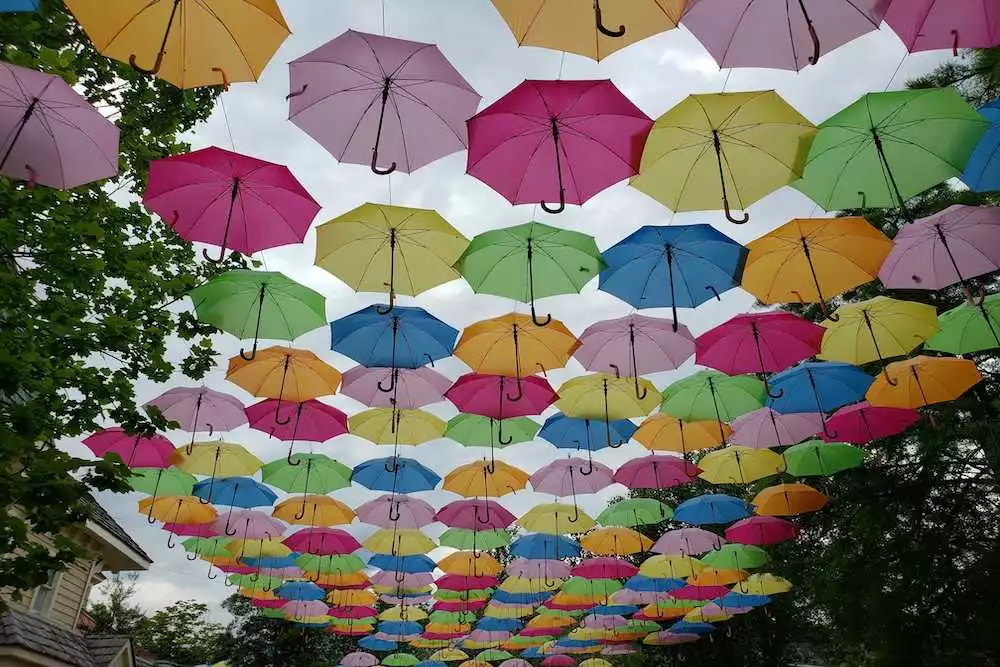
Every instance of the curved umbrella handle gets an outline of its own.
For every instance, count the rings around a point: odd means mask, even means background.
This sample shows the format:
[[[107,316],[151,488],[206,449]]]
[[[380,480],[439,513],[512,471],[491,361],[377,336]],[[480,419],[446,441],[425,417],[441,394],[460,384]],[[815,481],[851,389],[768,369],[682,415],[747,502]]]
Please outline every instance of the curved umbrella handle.
[[[185,554],[186,559],[190,561],[194,561],[198,558],[198,554],[197,551]]]
[[[394,307],[395,293],[390,291],[389,296],[389,301],[388,305],[384,308],[380,305],[376,305],[376,312],[381,315],[386,315],[393,311]]]
[[[560,188],[560,193],[559,204],[554,207],[550,207],[546,202],[542,201],[540,203],[541,208],[546,212],[550,214],[558,214],[564,211],[566,203],[565,200],[565,191]]]
[[[539,319],[535,309],[534,302],[531,305],[531,315],[532,321],[536,326],[540,327],[544,327],[550,324],[552,320],[551,314],[546,314],[544,319]],[[544,204],[541,205],[544,207]]]
[[[207,579],[212,580],[213,580],[217,579],[219,575],[217,574],[213,574],[213,567],[211,563],[210,562],[209,569],[209,570],[207,574]]]
[[[221,246],[219,256],[214,258],[209,255],[207,249],[202,249],[202,255],[205,260],[211,263],[216,264],[221,264],[224,262],[226,249],[225,246]]]
[[[521,400],[524,396],[521,377],[516,377],[516,387],[517,391],[516,395],[507,394],[507,400],[512,402],[516,402]],[[501,437],[501,444],[509,444],[509,442],[503,443]],[[502,421],[499,426],[502,430]]]
[[[566,204],[565,191],[565,186],[563,180],[561,162],[558,121],[554,116],[550,119],[551,125],[551,132],[554,144],[556,166],[559,189],[559,204],[555,207],[550,207],[543,201],[539,204],[545,212],[552,214],[557,214],[563,212]]]
[[[958,57],[959,53],[959,33],[957,29],[953,29],[951,32],[953,36],[953,43],[952,45],[953,57]]]
[[[393,456],[391,462],[384,464],[384,468],[387,472],[392,473],[396,473],[399,468],[397,458],[396,456]]]
[[[310,84],[306,83],[297,91],[293,91],[286,95],[285,99],[287,101],[299,96],[305,93],[309,85]]]
[[[241,358],[247,361],[252,361],[256,356],[263,311],[266,294],[266,285],[262,284],[259,291],[258,304],[258,309],[252,349],[248,356],[245,351],[242,346],[239,353]],[[222,255],[226,251],[223,246]]]
[[[405,572],[402,572],[397,569],[394,573],[394,579],[397,583],[401,583],[405,581]]]
[[[474,505],[475,513],[474,511],[476,522],[487,526],[490,522],[490,509],[488,504],[489,503],[485,504],[486,514],[486,518],[484,519],[480,517],[479,512],[479,505]]]
[[[740,225],[748,223],[750,220],[750,214],[744,211],[743,216],[739,218],[734,217],[729,204],[728,199],[724,199],[723,203],[724,205],[724,213],[727,220],[734,224]]]
[[[172,531],[168,537],[168,539],[166,545],[168,548],[173,549],[176,545],[175,539],[175,535]]]
[[[609,363],[608,366],[614,370],[616,379],[620,379],[621,377],[620,369],[618,365]]]
[[[585,476],[588,476],[594,473],[593,459],[592,458],[588,460],[588,468],[584,469],[582,465],[580,468],[580,473]]]
[[[180,4],[180,0],[173,0],[173,4],[160,47],[152,69],[147,69],[140,67],[137,63],[137,59],[135,54],[131,54],[128,61],[130,66],[135,70],[146,75],[155,75],[160,71],[164,58],[167,44],[178,8]]]
[[[391,370],[388,387],[383,386],[383,380],[379,380],[377,384],[378,390],[384,393],[391,393],[395,390],[397,382],[398,369],[394,368]]]
[[[292,456],[293,450],[291,444],[286,457],[286,461],[289,466],[297,466],[301,465],[301,461],[297,459],[293,460]]]
[[[780,388],[775,391],[772,391],[772,387],[766,377],[764,381],[765,390],[768,397],[775,400],[779,399],[783,397],[785,393],[784,389]]]
[[[301,507],[300,511],[295,514],[294,517],[296,520],[300,520],[304,518],[306,510],[306,503],[304,498],[302,504],[301,502]]]
[[[233,583],[229,575],[227,575],[224,579],[224,586],[227,588],[232,588],[237,586]]]
[[[830,432],[827,421],[824,418],[823,423],[823,432],[826,436],[832,440],[836,440],[838,436],[838,432]]]
[[[808,58],[808,62],[813,65],[817,64],[820,58],[821,52],[821,45],[819,37],[814,25],[813,21],[806,8],[804,0],[799,0],[799,5],[807,25],[813,45],[813,55]]]
[[[626,31],[625,25],[620,24],[617,30],[611,30],[603,24],[602,15],[602,11],[600,5],[600,0],[594,0],[593,4],[595,13],[596,27],[600,33],[608,37],[615,38],[619,38],[625,35]]]
[[[394,160],[387,169],[382,169],[377,166],[379,150],[386,108],[390,90],[392,83],[391,77],[386,77],[384,81],[381,97],[381,106],[375,141],[370,166],[372,172],[378,175],[388,175],[394,172],[397,168],[397,164]]]
[[[258,342],[255,338],[250,354],[249,352],[249,356],[245,351],[245,349],[241,347],[239,354],[241,358],[247,361],[251,361],[255,359],[257,351]]]
[[[391,500],[388,512],[388,517],[390,521],[395,522],[401,518],[400,505],[399,501]],[[393,507],[395,507],[395,512],[393,511]]]

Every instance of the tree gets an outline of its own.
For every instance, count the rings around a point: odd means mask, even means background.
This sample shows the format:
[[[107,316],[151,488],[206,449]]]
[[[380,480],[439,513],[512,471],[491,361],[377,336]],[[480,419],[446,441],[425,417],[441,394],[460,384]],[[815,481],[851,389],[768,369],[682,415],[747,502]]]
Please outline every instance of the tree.
[[[121,176],[111,181],[65,191],[27,186],[0,177],[0,507],[18,509],[0,516],[0,582],[9,589],[30,589],[80,554],[80,548],[61,534],[68,525],[85,520],[87,488],[124,490],[125,468],[117,458],[96,462],[70,457],[57,447],[58,440],[78,437],[112,421],[133,432],[150,433],[165,426],[163,419],[144,415],[135,404],[134,385],[141,377],[162,383],[177,371],[199,379],[212,365],[212,349],[206,335],[213,332],[171,306],[217,267],[196,264],[193,249],[164,224],[151,218],[138,203],[150,160],[187,150],[176,137],[209,116],[217,90],[181,91],[98,54],[61,2],[44,0],[41,14],[5,14],[0,24],[0,59],[61,76],[119,124]],[[167,342],[178,335],[188,343],[190,355],[178,365],[167,358]],[[31,532],[52,536],[53,551],[28,539]]]
[[[134,573],[126,576],[115,572],[109,580],[105,590],[105,600],[91,604],[87,611],[94,623],[93,633],[100,634],[132,635],[144,621],[146,617],[141,607],[130,602],[136,592],[136,582],[138,575]]]

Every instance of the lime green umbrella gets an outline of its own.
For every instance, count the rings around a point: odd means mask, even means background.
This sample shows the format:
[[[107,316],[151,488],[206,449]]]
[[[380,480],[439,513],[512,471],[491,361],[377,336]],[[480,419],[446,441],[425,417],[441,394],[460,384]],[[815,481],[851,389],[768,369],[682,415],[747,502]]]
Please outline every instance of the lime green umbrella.
[[[729,376],[716,371],[703,370],[670,385],[663,393],[661,412],[685,421],[715,421],[719,424],[720,444],[725,444],[725,431],[724,424],[742,415],[763,407],[766,397],[765,384],[750,375]]]
[[[460,591],[444,589],[439,589],[434,592],[434,597],[439,600],[446,601],[456,601],[479,600],[488,598],[494,593],[494,588],[484,588],[482,589],[472,589]]]
[[[927,349],[959,355],[976,353],[1000,347],[1000,294],[994,294],[987,297],[978,304],[963,303],[959,306],[944,313],[939,316],[940,331],[926,342]]]
[[[624,585],[616,579],[587,579],[583,577],[574,576],[564,582],[561,588],[562,593],[575,596],[588,596],[592,598],[606,598],[616,592],[623,589]]]
[[[253,346],[249,354],[241,349],[240,354],[247,361],[255,359],[259,338],[290,341],[303,334],[328,324],[325,311],[325,298],[319,293],[296,282],[277,272],[262,272],[238,269],[229,271],[190,291],[188,295],[193,301],[196,315],[199,320],[242,339],[253,337]]]
[[[273,590],[280,586],[284,581],[282,577],[258,573],[252,574],[232,574],[227,577],[227,582],[241,589],[269,590]]]
[[[905,207],[905,201],[950,178],[959,176],[988,125],[987,121],[961,97],[953,87],[870,93],[822,123],[810,150],[801,180],[793,185],[828,211],[874,207]]]
[[[784,453],[786,472],[797,477],[818,476],[826,476],[835,474],[842,471],[863,466],[864,454],[863,449],[844,443],[834,442],[828,443],[821,440],[813,439],[788,448]]]
[[[285,618],[284,610],[279,608],[259,608],[258,611],[262,616],[268,618],[281,619]]]
[[[289,493],[304,493],[325,494],[334,490],[350,486],[352,470],[343,464],[323,454],[294,454],[290,460],[283,458],[265,464],[262,469],[262,481]]]
[[[718,569],[735,570],[756,568],[765,565],[770,559],[766,551],[756,546],[732,543],[723,545],[721,548],[711,551],[700,559],[704,565]]]
[[[462,413],[448,421],[445,437],[453,440],[465,446],[498,447],[532,441],[540,428],[540,424],[526,417],[521,417],[502,420],[502,428],[498,429],[499,422],[494,419],[477,415]],[[503,441],[499,441],[497,435],[501,431],[507,436]]]
[[[355,573],[364,569],[365,563],[361,558],[353,554],[337,555],[326,555],[302,554],[296,558],[296,565],[305,571],[325,575],[338,575]]]
[[[130,487],[134,490],[152,496],[163,496],[170,495],[187,496],[192,495],[193,486],[197,481],[195,477],[174,467],[167,468],[137,468],[131,469],[128,481]]]
[[[182,546],[189,556],[188,560],[194,560],[199,557],[206,558],[222,558],[231,559],[234,555],[225,547],[230,541],[229,537],[221,538],[207,538],[194,537],[186,539],[182,542]]]
[[[446,546],[462,550],[489,550],[509,545],[512,537],[504,530],[497,530],[475,531],[458,528],[449,528],[442,533],[439,540],[440,546]]]
[[[510,659],[514,657],[511,653],[500,649],[492,648],[480,652],[475,658],[477,661],[488,662],[498,662]]]
[[[476,235],[455,265],[475,292],[510,298],[529,304],[535,325],[544,326],[551,320],[551,315],[540,321],[535,312],[535,299],[556,295],[577,293],[605,267],[594,238],[582,233],[555,228],[536,222],[529,223]]]
[[[638,620],[630,619],[627,623],[617,628],[618,632],[624,634],[647,634],[657,632],[661,629],[657,622],[646,620]]]
[[[411,667],[419,662],[419,659],[414,655],[407,653],[393,653],[382,659],[381,664],[387,667]]]
[[[452,624],[474,623],[477,619],[476,614],[470,611],[433,611],[429,616],[429,623]]]
[[[601,512],[597,519],[598,523],[603,526],[614,526],[634,528],[641,525],[656,524],[674,517],[672,509],[658,500],[647,498],[631,498],[614,503]]]

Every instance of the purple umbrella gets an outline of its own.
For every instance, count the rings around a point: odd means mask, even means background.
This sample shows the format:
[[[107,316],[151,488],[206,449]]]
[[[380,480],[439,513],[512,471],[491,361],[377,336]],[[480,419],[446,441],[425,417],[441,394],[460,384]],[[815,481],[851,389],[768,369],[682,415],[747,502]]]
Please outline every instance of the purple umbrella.
[[[727,541],[715,533],[699,528],[683,528],[665,532],[652,546],[651,551],[660,554],[677,554],[687,556],[698,555],[721,548]]]
[[[370,368],[357,366],[343,373],[341,393],[350,397],[370,407],[396,407],[400,409],[412,409],[419,408],[444,400],[444,393],[451,387],[451,380],[434,370],[426,366],[414,369]],[[386,386],[391,384],[393,391],[386,393],[379,388],[379,384]],[[395,381],[391,381],[393,372],[396,374]]]
[[[764,406],[738,418],[730,424],[733,430],[729,438],[730,443],[758,449],[788,446],[796,444],[812,437],[823,430],[823,415],[819,413],[797,413],[781,414]]]
[[[385,571],[380,571],[368,577],[373,585],[397,587],[401,589],[421,589],[434,583],[434,575],[431,573],[400,573]],[[398,579],[401,575],[402,579]]]
[[[885,16],[886,22],[900,37],[910,52],[944,49],[950,49],[956,57],[960,48],[990,48],[1000,45],[1000,13],[994,3],[987,0],[893,0]]]
[[[276,539],[280,538],[285,528],[285,524],[281,521],[273,518],[263,512],[252,510],[233,510],[225,516],[219,516],[211,525],[218,535],[227,534],[235,540],[262,539]]]
[[[686,326],[678,325],[675,332],[673,320],[633,314],[626,317],[598,322],[587,328],[579,338],[580,344],[573,356],[588,370],[596,372],[608,372],[609,368],[636,378],[636,395],[642,399],[645,395],[645,389],[641,394],[637,376],[676,369],[695,354],[694,338]]]
[[[670,592],[665,591],[622,589],[614,593],[610,599],[610,604],[615,605],[645,605],[672,599]]]
[[[506,566],[506,572],[509,577],[527,579],[565,579],[571,576],[570,566],[561,560],[547,559],[534,559],[516,558]]]
[[[576,495],[596,493],[614,483],[614,471],[604,464],[575,457],[570,457],[554,461],[541,468],[531,475],[530,482],[533,490],[540,493],[546,493],[561,497],[572,496],[576,507]],[[571,526],[567,526],[567,532],[571,532]]]
[[[59,77],[0,62],[0,173],[18,179],[62,189],[70,189],[95,181],[116,176],[118,172],[119,129]]]
[[[721,68],[752,67],[799,70],[818,61],[821,56],[864,34],[877,29],[889,5],[889,0],[689,0],[682,22],[708,50]]]
[[[417,498],[403,495],[384,494],[357,507],[355,511],[358,519],[362,522],[382,528],[419,529],[435,521],[435,510],[430,504]]]
[[[379,664],[378,658],[370,653],[356,651],[345,655],[340,659],[340,664],[349,667],[373,667]]]
[[[475,113],[481,98],[434,45],[392,38],[349,30],[326,44],[290,63],[290,120],[315,139],[341,162],[370,165],[373,172],[384,175],[397,170],[408,173],[446,155],[465,149],[468,143],[465,121]]]
[[[210,438],[215,431],[226,431],[235,429],[247,423],[247,419],[242,402],[234,396],[203,387],[182,387],[168,390],[144,405],[157,408],[166,419],[178,423],[180,429],[193,433],[187,451],[190,452],[195,440],[195,432],[208,430]]]
[[[579,625],[583,628],[602,629],[606,630],[611,629],[627,624],[627,620],[624,616],[618,615],[596,615],[592,614],[586,616],[580,621]]]

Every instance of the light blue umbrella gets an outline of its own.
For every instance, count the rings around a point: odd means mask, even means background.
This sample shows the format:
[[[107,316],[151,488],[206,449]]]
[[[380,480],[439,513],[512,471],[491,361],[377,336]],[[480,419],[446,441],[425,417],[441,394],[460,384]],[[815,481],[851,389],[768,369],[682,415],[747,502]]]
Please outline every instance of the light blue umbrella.
[[[990,125],[971,155],[967,163],[961,179],[972,191],[982,193],[1000,190],[1000,100],[996,100],[979,109],[980,114],[989,121]]]
[[[286,581],[276,588],[273,592],[280,598],[293,601],[317,601],[325,599],[326,595],[326,591],[314,583],[305,581]]]
[[[779,413],[829,413],[843,406],[863,400],[874,379],[859,368],[850,364],[834,362],[806,362],[771,377],[767,407]],[[833,439],[837,436],[828,431],[824,417],[824,433]]]
[[[530,559],[557,559],[580,556],[582,550],[580,544],[575,540],[564,536],[538,533],[521,536],[511,544],[510,551],[512,556]]]
[[[377,638],[373,636],[364,636],[358,642],[358,647],[367,651],[384,652],[390,652],[397,649],[397,643],[392,641],[388,641]]]
[[[705,494],[685,501],[676,507],[674,514],[674,521],[697,525],[726,524],[750,516],[752,507],[744,500],[723,494]]]
[[[15,12],[39,12],[40,0],[0,0],[0,13]]]
[[[396,306],[389,314],[380,314],[377,306],[370,306],[352,314],[331,322],[332,350],[349,357],[366,367],[403,368],[414,369],[443,358],[451,356],[459,332],[421,308]]]
[[[267,486],[249,477],[236,476],[209,479],[200,481],[193,485],[192,494],[207,503],[232,507],[249,508],[274,505],[278,495]]]
[[[628,442],[638,427],[628,419],[612,421],[607,424],[602,420],[581,419],[568,417],[564,414],[558,413],[547,419],[539,432],[538,437],[549,442],[558,448],[590,452],[599,450],[608,446],[607,442]],[[610,438],[607,432],[610,428]]]

